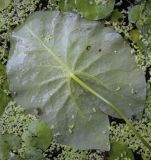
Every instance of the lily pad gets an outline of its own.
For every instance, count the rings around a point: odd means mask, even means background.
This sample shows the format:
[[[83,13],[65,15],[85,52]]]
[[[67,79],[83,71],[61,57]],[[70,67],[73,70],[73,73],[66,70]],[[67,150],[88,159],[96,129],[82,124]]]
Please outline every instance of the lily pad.
[[[122,20],[124,19],[124,15],[119,11],[116,9],[115,9],[112,14],[111,19],[112,22],[114,22],[118,23]]]
[[[141,21],[141,19],[145,5],[144,7],[144,4],[140,5],[136,5],[131,8],[128,15],[128,18],[131,23],[138,23],[136,22]]]
[[[115,0],[76,0],[76,5],[78,12],[80,12],[82,16],[86,18],[91,20],[95,20],[102,19],[108,16],[113,10],[115,2]]]
[[[62,13],[55,11],[53,12],[37,12],[27,20],[25,24],[16,29],[12,35],[10,56],[7,66],[7,73],[10,84],[10,90],[14,93],[13,98],[20,104],[25,107],[26,111],[34,114],[36,109],[39,113],[37,116],[41,119],[47,121],[49,125],[53,130],[53,135],[60,143],[72,146],[81,149],[94,149],[109,150],[109,124],[108,115],[114,116],[119,118],[121,117],[105,102],[109,102],[117,106],[126,116],[131,118],[134,115],[141,115],[143,110],[146,93],[146,86],[144,73],[138,69],[133,56],[130,52],[131,48],[123,39],[119,34],[115,32],[112,28],[106,27],[98,22],[86,20],[81,18],[77,14],[71,13]],[[88,91],[91,90],[101,96],[102,101]]]

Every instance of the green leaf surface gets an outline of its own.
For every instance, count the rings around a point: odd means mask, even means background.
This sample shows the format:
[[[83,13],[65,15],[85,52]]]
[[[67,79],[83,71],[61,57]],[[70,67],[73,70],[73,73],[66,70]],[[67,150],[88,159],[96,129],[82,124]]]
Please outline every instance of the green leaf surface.
[[[5,138],[3,134],[2,136],[0,133],[0,159],[5,160],[7,160],[10,152],[11,150],[11,146],[10,145]]]
[[[33,122],[29,125],[28,130],[23,133],[22,138],[26,145],[26,146],[35,147],[43,149],[46,149],[49,145],[51,141],[52,137],[52,134],[50,129],[46,123],[42,122],[35,121]]]
[[[61,0],[58,2],[59,8],[63,11],[71,11],[75,9],[76,8],[75,1],[76,0]]]
[[[130,38],[133,42],[137,44],[137,46],[139,46],[141,48],[143,44],[141,41],[140,36],[141,38],[141,32],[140,34],[139,30],[135,29],[133,30],[132,30],[129,32]]]
[[[113,22],[117,22],[117,23],[124,19],[124,16],[121,12],[116,9],[112,12],[111,21]]]
[[[9,155],[11,150],[15,149],[13,150],[15,150],[21,147],[21,141],[20,137],[14,136],[16,135],[6,134],[4,135],[0,134],[0,159],[3,160],[8,160]]]
[[[140,20],[143,12],[144,6],[145,5],[136,5],[134,6],[133,6],[129,12],[129,13],[128,17],[130,22],[135,23]]]
[[[115,0],[76,0],[76,6],[79,13],[84,17],[91,20],[96,20],[106,18],[113,10],[115,2]]]
[[[73,13],[47,12],[37,12],[27,20],[25,24],[15,30],[12,37],[10,55],[7,67],[8,78],[10,82],[10,90],[14,93],[14,97],[17,102],[25,107],[28,112],[33,112],[36,110],[40,110],[39,118],[45,120],[53,130],[53,135],[60,143],[73,146],[82,149],[94,149],[109,150],[109,137],[108,128],[109,124],[108,115],[114,116],[120,118],[108,105],[105,101],[108,101],[115,105],[128,117],[135,115],[141,115],[144,105],[144,101],[146,94],[146,87],[144,73],[138,69],[135,63],[134,57],[130,52],[131,48],[129,46],[118,33],[114,32],[112,28],[106,27],[98,22],[81,19],[80,16]],[[90,93],[86,88],[95,91],[103,97],[102,101]],[[86,85],[85,89],[80,84]]]
[[[121,160],[125,159],[134,160],[134,156],[132,150],[127,147],[129,146],[125,145],[124,145],[118,142],[113,142],[111,145],[112,149],[111,147],[111,152],[109,157],[108,160],[117,160],[115,159]]]
[[[0,11],[6,8],[8,8],[6,7],[10,4],[11,0],[0,0]]]

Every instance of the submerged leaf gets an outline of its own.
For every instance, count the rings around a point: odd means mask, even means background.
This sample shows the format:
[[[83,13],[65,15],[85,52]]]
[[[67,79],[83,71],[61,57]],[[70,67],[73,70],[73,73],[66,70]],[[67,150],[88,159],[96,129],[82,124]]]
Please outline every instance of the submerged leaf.
[[[129,46],[118,33],[114,32],[112,28],[106,27],[98,22],[85,20],[73,13],[47,12],[38,12],[31,16],[25,24],[15,30],[12,37],[11,46],[11,52],[7,67],[8,78],[10,82],[10,90],[18,94],[13,95],[17,102],[25,107],[27,111],[34,113],[37,109],[39,118],[45,120],[53,130],[53,135],[60,143],[73,146],[82,149],[94,149],[109,150],[109,134],[108,130],[109,122],[107,114],[113,116],[120,118],[107,104],[96,97],[83,88],[80,83],[94,90],[106,100],[117,106],[123,113],[129,117],[137,114],[141,115],[144,105],[144,100],[146,95],[145,82],[145,78],[143,72],[138,69],[134,61],[134,57],[130,52],[131,48]],[[134,92],[131,93],[132,88]]]

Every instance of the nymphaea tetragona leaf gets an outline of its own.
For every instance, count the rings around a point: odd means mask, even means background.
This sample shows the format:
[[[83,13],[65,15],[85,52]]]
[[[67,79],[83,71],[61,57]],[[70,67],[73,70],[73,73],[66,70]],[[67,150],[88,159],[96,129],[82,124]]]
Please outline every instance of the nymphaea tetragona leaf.
[[[15,100],[20,104],[24,106],[26,110],[31,113],[36,113],[39,118],[48,122],[53,131],[53,135],[60,143],[82,149],[95,149],[110,150],[109,139],[109,124],[108,115],[121,118],[122,113],[126,114],[122,118],[126,118],[127,115],[130,119],[133,115],[141,116],[143,110],[146,93],[145,80],[144,73],[138,69],[135,63],[134,57],[130,52],[131,48],[123,39],[119,34],[115,32],[112,28],[106,27],[99,22],[86,20],[73,13],[61,13],[56,11],[52,12],[38,12],[33,15],[21,26],[14,31],[12,36],[10,56],[7,66],[7,72],[11,91]]]

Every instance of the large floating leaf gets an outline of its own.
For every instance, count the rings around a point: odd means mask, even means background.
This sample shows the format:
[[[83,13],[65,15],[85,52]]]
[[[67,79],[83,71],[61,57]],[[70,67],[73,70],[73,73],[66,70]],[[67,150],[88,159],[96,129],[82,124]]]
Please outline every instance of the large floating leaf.
[[[76,5],[78,12],[80,12],[82,16],[88,19],[95,20],[102,19],[108,16],[113,10],[115,2],[115,0],[76,0]]]
[[[131,55],[129,46],[118,33],[116,33],[110,28],[106,27],[98,22],[81,19],[78,15],[72,13],[48,12],[38,12],[31,16],[25,24],[15,30],[12,37],[10,57],[7,66],[8,78],[10,82],[10,88],[16,101],[25,107],[27,111],[32,112],[38,111],[38,116],[42,119],[48,122],[53,131],[54,135],[60,143],[70,145],[82,149],[94,149],[109,150],[108,128],[109,123],[107,114],[120,118],[108,105],[84,89],[79,85],[79,81],[99,94],[106,100],[114,104],[124,113],[129,117],[137,114],[141,114],[143,109],[145,96],[145,80],[143,72],[139,70],[136,66],[133,55]]]

